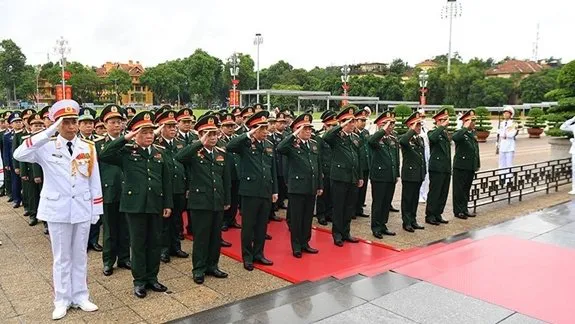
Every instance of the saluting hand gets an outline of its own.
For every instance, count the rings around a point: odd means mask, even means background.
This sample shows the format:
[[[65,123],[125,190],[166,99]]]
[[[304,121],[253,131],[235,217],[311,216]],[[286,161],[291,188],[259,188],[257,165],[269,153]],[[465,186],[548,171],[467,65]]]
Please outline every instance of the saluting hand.
[[[469,128],[471,124],[471,120],[468,120],[464,122],[463,125],[464,128]]]
[[[172,212],[170,208],[164,208],[163,211],[163,215],[161,215],[165,218],[169,218],[171,216],[171,212]]]
[[[347,120],[341,124],[342,129],[343,128],[347,125],[353,120],[351,119],[349,119]]]
[[[295,132],[294,130],[293,135],[296,137],[298,137],[299,133],[300,134],[304,127],[299,127]]]
[[[160,134],[161,134],[162,129],[164,128],[165,124],[160,125],[158,128],[157,127],[154,131],[154,135],[157,136]]]
[[[200,140],[202,144],[202,145],[206,146],[206,145],[208,142],[208,136],[209,132],[204,132],[204,133],[200,139]]]
[[[143,128],[139,128],[138,130],[129,132],[129,133],[125,135],[125,139],[128,141],[132,140],[136,135],[140,133]]]

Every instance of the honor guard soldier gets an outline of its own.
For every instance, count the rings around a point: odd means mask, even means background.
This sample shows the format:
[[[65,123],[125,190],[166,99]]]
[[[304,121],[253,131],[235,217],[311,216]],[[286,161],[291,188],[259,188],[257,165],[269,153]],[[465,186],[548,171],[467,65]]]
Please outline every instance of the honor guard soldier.
[[[217,147],[219,122],[216,117],[207,115],[198,119],[195,128],[201,139],[193,142],[177,153],[176,159],[185,164],[190,168],[194,178],[189,187],[190,192],[188,206],[192,214],[194,242],[192,254],[193,268],[193,279],[196,284],[203,284],[205,275],[213,276],[217,278],[225,278],[229,275],[218,268],[221,245],[221,229],[224,210],[230,209],[230,169],[234,164],[227,165],[229,161],[225,149]]]
[[[278,200],[278,194],[276,168],[273,145],[267,138],[268,134],[268,123],[269,111],[260,111],[247,119],[246,125],[251,130],[232,139],[227,146],[227,151],[237,153],[240,157],[240,176],[239,194],[241,198],[242,222],[241,236],[243,265],[246,270],[252,271],[254,262],[266,265],[273,265],[272,261],[265,258],[264,251],[267,223],[272,203]]]
[[[446,224],[449,222],[443,219],[442,215],[445,207],[449,191],[450,185],[452,165],[451,158],[451,140],[447,132],[447,128],[449,124],[449,114],[447,109],[442,109],[433,116],[437,128],[427,133],[430,145],[430,156],[428,169],[429,175],[429,190],[426,208],[426,222],[433,225]]]
[[[13,152],[16,148],[13,149],[13,146],[16,142],[14,137],[19,136],[24,132],[24,125],[22,121],[22,116],[20,112],[14,112],[9,115],[8,122],[12,129],[12,130],[4,135],[3,144],[3,160],[10,174],[12,208],[19,208],[22,203],[22,197],[21,180],[19,174],[19,170],[15,170],[19,165],[19,161],[13,159]]]
[[[575,133],[575,117],[573,117],[568,120],[562,123],[560,127],[561,130],[565,132]],[[572,165],[575,165],[575,140],[571,139],[571,144],[572,142],[569,152],[570,155],[571,153],[571,159]],[[568,193],[571,195],[575,195],[575,181],[572,181],[572,190]],[[575,179],[575,168],[572,167],[572,179]]]
[[[507,105],[503,110],[503,116],[504,120],[500,123],[497,136],[497,139],[499,151],[499,169],[505,169],[500,171],[503,175],[501,178],[508,179],[512,178],[511,169],[513,166],[513,161],[516,145],[516,138],[519,132],[518,125],[513,121],[514,111],[513,107]]]
[[[100,171],[104,201],[103,209],[104,213],[102,218],[103,232],[103,251],[102,255],[103,265],[103,275],[108,276],[113,275],[113,268],[117,261],[118,268],[131,269],[130,254],[130,239],[128,225],[126,215],[120,211],[120,202],[122,195],[122,190],[124,183],[124,178],[122,170],[119,166],[105,162],[100,159]],[[122,122],[121,109],[118,105],[112,104],[107,106],[102,110],[98,119],[103,121],[106,128],[106,135],[95,142],[98,155],[113,141],[121,136],[122,128]]]
[[[244,121],[241,125],[238,125],[238,129],[237,127],[235,133],[237,135],[241,135],[247,132],[249,132],[249,127],[247,126],[245,121],[249,118],[254,114],[254,110],[253,107],[246,107],[241,110],[240,117],[241,115],[241,120]]]
[[[186,193],[188,181],[184,165],[175,158],[177,152],[183,149],[186,144],[183,140],[176,139],[177,130],[176,126],[177,122],[175,116],[176,112],[172,110],[165,110],[156,118],[155,123],[159,128],[159,135],[156,140],[155,144],[164,148],[164,157],[167,161],[172,174],[171,184],[172,182],[173,204],[172,215],[168,218],[163,218],[162,231],[162,248],[160,260],[165,263],[170,262],[170,256],[175,256],[179,258],[187,258],[189,254],[181,250],[180,234],[183,212],[186,211]]]
[[[369,217],[369,215],[365,214],[363,209],[365,202],[367,191],[367,182],[369,178],[369,171],[370,155],[369,146],[367,142],[370,134],[366,127],[368,116],[368,112],[364,108],[355,113],[356,121],[356,132],[360,139],[360,149],[362,154],[360,154],[360,159],[363,159],[362,165],[361,176],[363,180],[364,184],[358,191],[358,196],[355,207],[355,213],[354,215],[362,217]]]
[[[325,133],[323,138],[330,146],[332,151],[331,180],[331,186],[333,206],[332,234],[335,245],[342,247],[345,241],[352,243],[359,243],[358,239],[351,236],[350,231],[350,225],[352,217],[355,212],[355,201],[357,198],[357,190],[364,185],[361,175],[361,168],[359,156],[359,138],[353,132],[355,128],[355,106],[347,106],[337,116],[340,125],[334,127]]]
[[[13,202],[12,193],[12,184],[11,177],[12,179],[10,164],[11,155],[9,154],[10,150],[6,150],[7,145],[11,145],[5,141],[12,136],[13,129],[9,122],[9,118],[12,113],[11,111],[4,111],[2,114],[4,120],[3,124],[5,129],[2,133],[2,151],[1,151],[3,163],[3,173],[5,193],[8,198],[7,202]]]
[[[475,128],[475,114],[474,110],[469,110],[460,117],[462,124],[462,128],[454,133],[452,137],[455,144],[455,153],[453,163],[453,209],[455,217],[462,219],[466,219],[469,217],[476,217],[475,213],[468,212],[468,204],[471,187],[475,173],[480,167],[479,146],[474,132]]]
[[[128,119],[129,119],[133,118],[137,113],[136,109],[133,107],[126,107],[125,110],[126,108],[126,112]]]
[[[408,232],[414,232],[415,229],[424,229],[424,227],[418,224],[416,219],[420,188],[424,180],[426,174],[423,139],[419,136],[422,127],[421,118],[417,111],[405,120],[405,123],[409,129],[406,134],[402,135],[399,140],[402,151],[402,164],[401,173],[402,185],[401,208],[403,225],[403,229]]]
[[[331,181],[330,174],[332,154],[330,147],[319,134],[313,137],[318,143],[320,147],[320,156],[323,178],[323,194],[317,198],[316,207],[316,214],[319,225],[327,225],[328,221],[332,222],[333,206],[331,192]],[[326,110],[321,116],[323,126],[322,130],[326,132],[337,124],[336,114],[330,110]]]
[[[231,181],[230,200],[230,208],[224,211],[222,226],[222,231],[226,231],[230,228],[241,229],[241,225],[238,224],[236,220],[239,204],[239,197],[238,193],[239,189],[239,179],[238,175],[240,171],[239,168],[240,157],[237,153],[227,152],[226,160],[229,165],[230,163],[230,177]],[[217,146],[224,149],[231,139],[238,136],[234,134],[236,126],[234,115],[231,112],[224,115],[220,125],[221,134]]]
[[[294,132],[279,143],[276,150],[287,157],[287,167],[289,176],[288,185],[289,204],[288,209],[290,216],[290,229],[292,253],[295,258],[302,258],[302,252],[314,254],[318,253],[317,249],[312,248],[309,244],[311,237],[311,229],[316,196],[321,196],[323,192],[323,182],[320,161],[320,148],[317,142],[311,138],[313,126],[312,125],[312,114],[302,114],[295,119],[291,126]]]
[[[99,308],[89,301],[87,282],[87,254],[86,247],[88,239],[90,224],[95,224],[103,212],[102,205],[103,201],[97,155],[94,143],[77,137],[79,105],[74,100],[62,100],[55,103],[50,110],[50,117],[56,122],[46,130],[26,139],[14,152],[14,158],[20,161],[40,164],[44,172],[44,180],[38,210],[38,219],[47,221],[49,225],[53,260],[54,300],[55,308],[51,317],[56,320],[64,317],[69,307],[76,307],[88,312],[95,311]],[[58,130],[59,136],[52,137]]]
[[[131,261],[134,289],[134,294],[141,299],[147,296],[147,288],[157,292],[165,292],[168,288],[157,281],[160,265],[162,217],[170,217],[173,206],[172,187],[172,175],[163,148],[153,144],[155,127],[152,120],[152,112],[143,111],[135,115],[127,125],[129,133],[109,143],[101,152],[100,159],[105,162],[121,166],[124,173],[125,184],[122,190],[120,205],[120,211],[126,213],[130,232],[130,242],[132,254]]]
[[[371,226],[372,234],[377,238],[382,239],[384,235],[394,236],[397,233],[390,231],[387,227],[391,203],[394,195],[397,181],[399,177],[398,167],[399,161],[394,149],[398,144],[391,138],[392,126],[395,122],[395,113],[391,111],[386,111],[376,118],[375,123],[378,129],[375,133],[368,138],[368,144],[370,147],[370,170],[369,174],[371,182],[372,210]]]
[[[38,223],[37,216],[38,202],[39,204],[42,177],[41,168],[37,163],[33,163],[21,162],[20,164],[23,187],[27,188],[26,194],[22,197],[27,201],[26,206],[28,206],[28,215],[24,215],[30,217],[29,222],[29,226],[34,226]],[[29,115],[26,123],[30,126],[30,134],[23,136],[22,139],[24,141],[44,129],[44,124],[40,115],[36,113],[33,113]]]

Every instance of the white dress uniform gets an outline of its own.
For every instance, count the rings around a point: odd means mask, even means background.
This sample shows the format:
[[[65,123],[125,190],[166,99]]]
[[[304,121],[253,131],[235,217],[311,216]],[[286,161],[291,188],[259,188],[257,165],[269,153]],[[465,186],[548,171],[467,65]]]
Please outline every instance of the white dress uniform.
[[[506,170],[501,170],[502,174],[507,174],[509,178],[511,176],[509,168],[513,167],[513,159],[515,151],[516,145],[516,137],[518,129],[516,123],[512,119],[501,121],[498,131],[499,137],[499,169],[508,169]]]
[[[571,154],[572,158],[572,190],[568,193],[574,195],[575,195],[575,166],[574,168],[575,160],[575,141],[572,137],[570,140],[572,144],[571,145],[569,152]],[[564,122],[560,127],[561,131],[571,132],[575,134],[575,117],[574,117]]]
[[[422,121],[422,126],[421,133],[418,135],[423,139],[424,145],[424,153],[426,173],[424,180],[420,188],[419,202],[426,202],[429,190],[429,170],[428,170],[430,154],[430,147],[428,135],[429,130],[426,125],[425,121]]]
[[[57,310],[64,311],[60,318],[64,316],[68,307],[77,305],[84,310],[88,308],[95,311],[98,307],[90,303],[87,282],[87,246],[90,224],[96,223],[103,212],[103,201],[98,163],[95,146],[92,142],[75,137],[70,141],[60,135],[52,137],[56,132],[59,123],[55,123],[46,130],[26,139],[14,152],[14,158],[22,162],[37,163],[42,167],[44,176],[43,186],[40,195],[37,218],[46,221],[50,229],[50,236],[53,258],[54,304],[55,308],[53,319]],[[62,100],[52,106],[50,116],[66,118],[73,117],[70,108],[78,111],[78,104],[71,100]],[[93,307],[82,307],[91,304]]]

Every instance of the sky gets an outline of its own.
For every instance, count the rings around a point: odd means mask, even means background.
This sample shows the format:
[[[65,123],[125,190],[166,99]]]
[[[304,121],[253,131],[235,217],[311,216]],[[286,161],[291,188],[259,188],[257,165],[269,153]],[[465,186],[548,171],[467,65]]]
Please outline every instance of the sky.
[[[389,63],[395,58],[400,58],[412,65],[448,51],[449,19],[442,19],[442,10],[447,4],[447,0],[349,0],[295,0],[286,1],[268,0],[210,0],[206,1],[190,0],[100,0],[96,1],[76,0],[0,0],[0,39],[12,39],[21,47],[30,64],[40,64],[58,60],[53,49],[61,35],[69,42],[70,49],[69,60],[98,67],[108,61],[117,62],[140,61],[146,68],[165,61],[190,56],[198,47],[225,61],[234,51],[249,54],[256,60],[256,47],[253,43],[254,33],[262,33],[263,43],[260,47],[260,69],[284,59],[295,67],[308,69],[327,66],[371,62]],[[539,58],[554,57],[563,59],[564,64],[575,58],[575,43],[568,40],[571,31],[575,30],[574,2],[566,0],[548,0],[543,2],[512,0],[457,0],[457,7],[461,6],[461,16],[453,19],[452,50],[467,60],[473,57],[502,59],[507,56],[531,60],[539,22]]]

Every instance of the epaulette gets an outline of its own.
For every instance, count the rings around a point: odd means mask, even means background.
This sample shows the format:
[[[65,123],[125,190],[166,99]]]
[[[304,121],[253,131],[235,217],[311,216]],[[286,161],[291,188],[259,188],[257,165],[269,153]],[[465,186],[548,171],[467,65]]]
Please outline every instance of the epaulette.
[[[134,143],[127,143],[126,142],[125,147],[133,148],[137,148],[138,146]]]
[[[82,138],[80,138],[80,140],[85,142],[91,145],[94,145],[94,142],[93,141]]]
[[[103,140],[107,137],[103,136],[101,136],[97,137],[94,141],[94,142],[98,142]]]
[[[350,134],[353,135],[358,138],[360,137],[358,134],[354,133]]]
[[[317,141],[311,138],[309,140],[312,142],[317,143]]]
[[[225,153],[226,151],[226,149],[225,148],[221,148],[217,146],[215,146],[215,149]]]
[[[50,141],[55,141],[57,138],[57,136],[52,136],[50,139]]]
[[[28,134],[30,135],[26,135],[21,138],[23,140],[28,138],[32,136],[32,134]]]
[[[165,150],[165,147],[157,144],[153,144],[154,147],[161,150]]]
[[[269,142],[269,144],[273,145],[273,141],[272,143],[270,140],[266,138],[265,140],[268,142]]]

